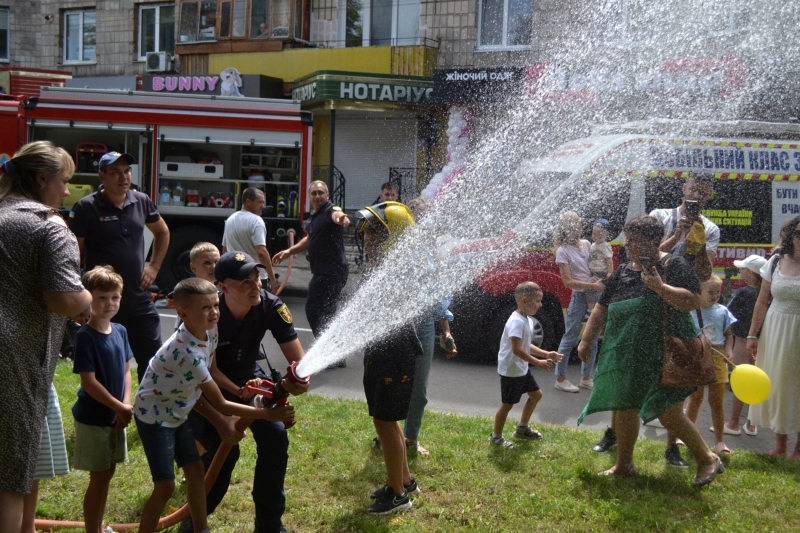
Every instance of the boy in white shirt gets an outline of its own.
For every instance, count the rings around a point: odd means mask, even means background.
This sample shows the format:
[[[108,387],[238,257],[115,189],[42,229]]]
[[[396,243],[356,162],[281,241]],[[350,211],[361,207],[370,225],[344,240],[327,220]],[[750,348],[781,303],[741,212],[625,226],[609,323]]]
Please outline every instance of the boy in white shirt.
[[[543,292],[537,284],[532,282],[523,282],[515,288],[515,297],[517,308],[507,321],[501,340],[498,356],[498,371],[500,375],[502,404],[495,415],[494,430],[489,440],[491,444],[513,449],[513,444],[505,440],[502,433],[507,417],[514,405],[520,401],[522,394],[527,393],[528,397],[519,424],[513,434],[513,438],[534,440],[543,438],[541,433],[529,427],[528,423],[536,406],[543,395],[529,368],[529,364],[550,371],[562,358],[562,354],[542,350],[531,343],[532,335],[532,325],[530,316],[535,315],[542,305]]]
[[[154,483],[154,489],[142,512],[139,531],[143,533],[154,532],[166,504],[174,491],[174,461],[183,469],[187,487],[187,498],[195,530],[199,533],[208,532],[204,481],[204,468],[198,453],[190,425],[185,423],[189,413],[202,394],[219,411],[229,415],[278,421],[288,421],[294,419],[294,409],[290,406],[263,409],[226,401],[211,376],[213,357],[217,344],[216,324],[219,317],[219,299],[216,287],[208,281],[198,278],[189,278],[178,283],[173,296],[179,316],[183,322],[178,329],[164,344],[150,361],[134,400],[134,416],[143,448],[147,457]],[[260,380],[253,380],[247,383],[260,386]]]
[[[610,235],[611,226],[608,220],[603,218],[599,218],[594,222],[592,230],[592,241],[588,262],[588,264],[592,277],[600,280],[604,280],[614,271],[612,246],[607,241]],[[586,291],[587,301],[587,306],[590,312],[599,297],[599,293],[592,291]]]

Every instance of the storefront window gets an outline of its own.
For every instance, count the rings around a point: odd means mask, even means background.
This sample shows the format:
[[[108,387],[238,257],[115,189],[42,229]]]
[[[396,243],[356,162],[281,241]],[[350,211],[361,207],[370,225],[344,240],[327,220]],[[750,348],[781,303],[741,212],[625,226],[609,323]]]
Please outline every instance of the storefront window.
[[[139,59],[144,60],[148,52],[166,52],[170,54],[174,53],[174,5],[170,4],[162,5],[143,5],[139,7],[139,37],[138,41]]]
[[[92,62],[96,60],[96,34],[95,9],[87,10],[72,10],[64,12],[63,23],[63,48],[64,52],[63,59],[65,63],[76,62]]]
[[[480,46],[487,48],[516,48],[529,47],[532,41],[533,15],[533,0],[481,0],[479,29],[480,33]]]

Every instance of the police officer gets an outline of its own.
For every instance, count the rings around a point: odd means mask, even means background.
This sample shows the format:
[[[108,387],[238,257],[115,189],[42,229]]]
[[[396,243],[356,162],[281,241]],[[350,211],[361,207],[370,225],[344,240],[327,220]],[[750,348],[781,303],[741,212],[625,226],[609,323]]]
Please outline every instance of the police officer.
[[[259,271],[265,266],[256,262],[247,254],[235,251],[224,253],[216,265],[215,274],[220,292],[220,317],[218,323],[219,342],[215,359],[214,378],[226,398],[231,401],[245,402],[252,396],[240,389],[250,378],[269,378],[258,364],[260,344],[267,330],[271,332],[288,362],[300,361],[305,354],[293,326],[291,312],[282,301],[262,288]],[[282,423],[256,419],[250,427],[257,446],[257,456],[252,494],[255,505],[255,532],[260,533],[277,533],[285,531],[281,519],[285,506],[284,482],[288,458],[288,435]],[[201,399],[189,417],[195,437],[208,452],[202,458],[208,468],[222,440],[235,443],[244,435],[233,430],[234,418],[225,416]],[[211,515],[224,496],[230,482],[231,473],[239,456],[239,447],[234,445],[207,497],[207,512]],[[309,387],[283,379],[282,384],[287,391],[295,395],[304,394]],[[182,532],[193,531],[191,519],[186,519],[181,526]]]
[[[321,181],[314,181],[309,188],[310,202],[313,210],[306,224],[307,235],[289,249],[279,252],[272,257],[272,264],[278,264],[289,256],[308,251],[308,257],[312,275],[308,290],[305,311],[314,336],[318,337],[336,312],[341,293],[347,283],[348,273],[348,264],[345,256],[343,239],[344,229],[350,225],[350,219],[341,208],[330,203],[327,185]]]

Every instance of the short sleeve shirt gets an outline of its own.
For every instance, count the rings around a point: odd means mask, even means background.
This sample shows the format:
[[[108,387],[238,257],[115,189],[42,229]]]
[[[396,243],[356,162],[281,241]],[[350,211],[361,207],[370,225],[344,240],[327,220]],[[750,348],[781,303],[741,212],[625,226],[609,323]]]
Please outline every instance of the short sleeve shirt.
[[[606,260],[613,257],[613,252],[611,246],[608,242],[603,242],[601,243],[592,243],[588,262],[590,271],[593,272],[607,272],[608,267],[607,266]]]
[[[746,286],[735,291],[728,306],[729,311],[735,316],[737,320],[732,327],[732,331],[735,336],[744,338],[748,336],[754,308],[758,295],[758,290],[752,287]]]
[[[639,297],[652,296],[656,294],[645,285],[641,278],[641,272],[632,270],[631,263],[625,263],[616,269],[605,283],[605,288],[598,302],[602,306],[607,307],[611,304]],[[700,284],[693,267],[684,257],[667,255],[655,264],[658,273],[664,277],[667,284],[672,286],[686,289],[695,294],[700,294]]]
[[[676,208],[671,209],[655,209],[649,214],[664,223],[665,230],[665,234],[662,242],[671,237],[674,233],[675,227],[680,217],[680,211]],[[703,224],[706,236],[706,250],[716,253],[720,240],[720,232],[719,227],[710,220],[704,216],[700,214],[700,220]],[[687,236],[684,236],[680,242],[686,241]]]
[[[238,211],[233,214],[225,221],[225,225],[222,244],[227,251],[236,251],[245,252],[253,258],[257,260],[256,246],[266,246],[266,227],[262,218],[256,214],[246,211]]]
[[[287,306],[277,297],[262,289],[260,304],[252,307],[242,321],[236,320],[231,314],[226,304],[225,294],[220,296],[220,317],[218,322],[219,342],[217,349],[216,364],[218,369],[240,387],[254,377],[267,377],[257,363],[259,359],[260,345],[266,332],[270,331],[277,343],[281,344],[295,340],[297,336],[293,324],[292,316]]]
[[[187,417],[202,393],[200,385],[212,381],[209,369],[218,340],[217,331],[206,331],[207,340],[196,339],[182,324],[164,344],[150,361],[134,400],[134,414],[142,422],[168,427],[177,427],[186,421]]]
[[[308,235],[308,258],[311,271],[313,275],[331,274],[347,269],[348,264],[345,256],[344,243],[344,228],[333,222],[332,217],[335,210],[341,211],[341,207],[335,206],[329,201],[324,207],[317,212],[311,214],[307,221],[306,228]]]
[[[578,246],[568,245],[563,245],[557,248],[555,254],[556,264],[565,264],[569,265],[571,277],[576,281],[587,282],[591,281],[591,273],[589,269],[588,262],[591,249],[591,242],[581,239]],[[573,292],[583,292],[583,289],[573,289]]]
[[[521,345],[523,350],[528,350],[531,343],[533,325],[531,319],[523,315],[516,311],[514,311],[507,321],[501,338],[500,347],[498,354],[498,372],[501,376],[512,377],[519,377],[527,374],[529,366],[528,362],[518,357],[513,353],[512,342],[512,337],[521,339]]]
[[[122,276],[124,284],[121,305],[126,306],[143,303],[151,299],[150,291],[139,288],[145,261],[144,236],[145,225],[157,222],[161,218],[156,207],[147,195],[136,191],[128,190],[122,209],[108,202],[103,194],[102,185],[98,191],[78,201],[69,213],[69,227],[77,237],[84,239],[84,253],[87,271],[103,263],[111,266]]]
[[[112,331],[108,334],[100,332],[87,325],[82,326],[74,336],[74,352],[73,373],[92,372],[99,383],[117,400],[122,401],[124,396],[126,363],[133,357],[125,327],[119,324],[111,323]],[[78,391],[78,399],[71,410],[75,420],[83,424],[98,426],[113,426],[114,411],[95,399],[81,387]]]
[[[724,306],[720,304],[716,304],[712,306],[701,310],[703,321],[703,326],[702,330],[712,345],[717,346],[725,345],[725,331],[735,323],[736,319],[730,311]],[[697,319],[697,310],[693,310],[691,314],[699,330],[699,323]]]

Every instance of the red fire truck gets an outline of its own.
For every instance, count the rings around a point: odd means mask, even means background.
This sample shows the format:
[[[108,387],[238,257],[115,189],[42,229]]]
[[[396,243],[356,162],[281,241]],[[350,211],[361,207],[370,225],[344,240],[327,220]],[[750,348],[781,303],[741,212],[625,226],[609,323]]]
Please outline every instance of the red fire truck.
[[[138,162],[133,167],[133,185],[152,197],[171,232],[169,249],[156,283],[165,291],[188,274],[188,251],[197,241],[210,241],[220,246],[225,218],[240,208],[242,189],[255,185],[265,192],[267,205],[262,215],[268,227],[269,249],[283,249],[287,229],[300,231],[303,215],[309,208],[306,192],[312,176],[312,115],[290,100],[223,97],[217,96],[42,87],[39,97],[0,96],[0,162],[11,156],[21,145],[31,141],[48,140],[74,154],[77,170],[70,184],[71,196],[64,201],[64,210],[99,186],[97,163],[104,153],[114,150],[133,154]]]
[[[726,281],[726,293],[742,284],[732,261],[755,254],[767,257],[783,223],[800,212],[800,125],[758,122],[680,123],[665,121],[602,127],[592,136],[567,143],[540,159],[520,167],[519,204],[537,206],[509,232],[499,236],[462,243],[450,250],[447,270],[469,269],[472,281],[455,298],[451,308],[456,318],[452,329],[464,358],[496,362],[497,347],[506,319],[514,308],[513,290],[519,282],[532,280],[544,289],[543,307],[535,317],[534,342],[551,351],[557,348],[564,331],[563,309],[567,307],[572,293],[563,286],[553,253],[553,228],[562,210],[575,210],[584,224],[584,238],[590,239],[592,223],[598,218],[609,219],[616,266],[624,239],[622,229],[625,221],[658,208],[674,208],[682,202],[681,184],[691,170],[712,172],[717,178],[712,196],[702,213],[720,227],[721,238],[715,262],[715,272]]]

